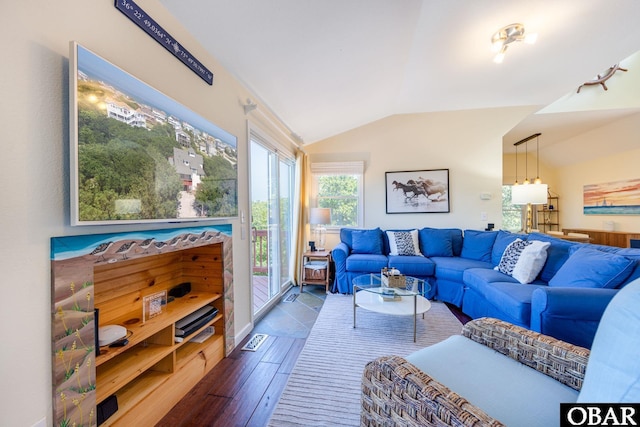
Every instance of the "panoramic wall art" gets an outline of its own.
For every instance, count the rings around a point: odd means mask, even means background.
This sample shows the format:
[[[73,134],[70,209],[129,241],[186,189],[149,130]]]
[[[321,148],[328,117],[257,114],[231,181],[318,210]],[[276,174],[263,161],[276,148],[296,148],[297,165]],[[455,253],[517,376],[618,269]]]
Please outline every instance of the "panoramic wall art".
[[[70,43],[70,165],[71,225],[156,222],[177,222],[234,217],[238,216],[237,195],[237,138],[175,101],[75,42]]]
[[[586,215],[640,215],[640,179],[633,179],[599,184],[584,185],[583,196],[583,213]]]
[[[435,169],[433,170],[398,171],[385,172],[386,200],[386,213],[390,214],[403,213],[445,213],[450,211],[449,194],[449,169]]]

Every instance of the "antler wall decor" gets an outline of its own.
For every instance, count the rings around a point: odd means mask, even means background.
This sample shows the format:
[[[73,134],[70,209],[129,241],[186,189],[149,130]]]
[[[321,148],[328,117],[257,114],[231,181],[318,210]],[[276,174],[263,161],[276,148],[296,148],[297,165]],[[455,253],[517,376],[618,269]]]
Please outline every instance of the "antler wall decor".
[[[609,90],[605,84],[606,81],[614,75],[616,71],[620,70],[625,72],[629,70],[619,67],[619,64],[615,64],[606,71],[604,75],[598,74],[596,79],[586,82],[579,86],[576,93],[580,93],[580,91],[583,86],[594,85],[600,84],[605,90]]]

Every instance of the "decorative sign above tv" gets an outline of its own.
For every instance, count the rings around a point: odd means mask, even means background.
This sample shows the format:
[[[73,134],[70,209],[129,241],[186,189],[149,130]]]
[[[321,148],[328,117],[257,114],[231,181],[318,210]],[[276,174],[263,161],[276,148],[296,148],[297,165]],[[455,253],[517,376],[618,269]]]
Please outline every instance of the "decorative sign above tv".
[[[71,225],[84,225],[151,222],[179,222],[233,217],[237,217],[237,138],[75,42],[70,43],[70,165]]]
[[[152,18],[132,0],[115,0],[114,6],[155,40],[211,86],[213,83],[213,73],[209,70],[175,39],[170,35]]]

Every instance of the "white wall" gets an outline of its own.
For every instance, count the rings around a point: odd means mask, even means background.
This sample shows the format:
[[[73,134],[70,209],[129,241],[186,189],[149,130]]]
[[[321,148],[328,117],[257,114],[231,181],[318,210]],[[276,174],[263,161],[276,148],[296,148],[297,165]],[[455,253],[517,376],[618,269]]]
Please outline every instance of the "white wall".
[[[238,137],[239,167],[239,207],[247,213],[248,205],[246,120],[240,102],[252,95],[235,80],[154,0],[138,0],[138,4],[216,74],[213,86],[209,86],[115,8],[112,0],[67,0],[60,2],[26,0],[3,2],[0,35],[3,42],[3,65],[0,72],[2,148],[0,228],[2,232],[0,255],[2,283],[0,382],[3,386],[3,397],[0,401],[0,426],[31,426],[45,417],[51,424],[51,343],[50,238],[54,236],[95,233],[158,227],[159,226],[69,227],[69,156],[68,71],[69,40],[75,40]],[[233,218],[234,238],[234,290],[236,303],[234,313],[236,332],[246,329],[251,321],[249,258],[249,241],[240,238],[240,222]]]
[[[484,229],[489,222],[495,223],[498,229],[501,225],[502,148],[502,136],[531,112],[529,107],[503,109],[491,109],[399,115],[391,116],[306,147],[311,162],[320,161],[365,160],[365,227],[400,228],[432,226],[437,227],[456,227],[474,229]],[[385,171],[421,170],[422,169],[449,169],[450,189],[450,213],[408,214],[386,214],[385,195]],[[327,237],[327,247],[333,247],[339,240],[336,234]],[[480,200],[481,192],[489,192],[492,196],[492,200]],[[487,212],[487,220],[481,220],[481,212]]]
[[[626,215],[583,215],[583,185],[612,182],[640,178],[640,115],[636,114],[566,141],[557,148],[557,155],[571,156],[572,151],[579,151],[583,146],[586,150],[591,145],[606,145],[608,141],[614,138],[623,145],[627,147],[628,151],[619,152],[593,160],[584,161],[556,169],[558,186],[560,217],[561,226],[565,228],[579,228],[604,230],[604,221],[613,221],[615,231],[636,232],[640,231],[640,216]]]

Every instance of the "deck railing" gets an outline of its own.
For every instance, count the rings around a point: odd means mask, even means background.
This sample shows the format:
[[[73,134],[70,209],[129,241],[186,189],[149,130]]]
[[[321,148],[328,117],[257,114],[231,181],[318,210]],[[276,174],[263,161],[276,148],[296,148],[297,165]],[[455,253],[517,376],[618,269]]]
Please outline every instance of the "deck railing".
[[[253,273],[267,273],[269,261],[268,258],[268,230],[259,230],[252,227],[253,263]]]

